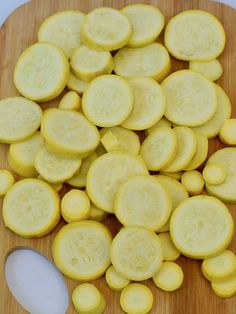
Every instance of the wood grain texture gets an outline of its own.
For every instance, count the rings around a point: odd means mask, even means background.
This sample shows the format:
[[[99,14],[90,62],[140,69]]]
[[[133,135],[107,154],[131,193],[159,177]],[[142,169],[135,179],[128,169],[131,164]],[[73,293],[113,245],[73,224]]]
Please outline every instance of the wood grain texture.
[[[35,0],[16,10],[8,19],[0,30],[0,98],[17,95],[13,82],[13,73],[14,65],[21,52],[28,46],[36,41],[37,32],[40,25],[45,18],[57,11],[67,9],[77,9],[87,12],[96,7],[103,6],[110,6],[118,9],[128,4],[137,2],[148,3],[159,7],[163,12],[167,21],[174,15],[184,10],[191,9],[203,9],[216,15],[220,20],[225,28],[227,39],[225,50],[220,59],[224,69],[224,73],[219,83],[225,90],[230,97],[233,108],[233,116],[236,117],[236,31],[235,25],[236,17],[236,11],[224,5],[204,0],[155,0],[147,1],[129,0],[125,1],[121,0],[111,1],[103,0]],[[200,270],[200,262],[182,257],[177,262],[182,266],[185,276],[184,283],[180,290],[173,293],[165,293],[155,287],[151,280],[146,282],[154,294],[154,306],[151,313],[168,314],[236,314],[236,297],[224,300],[215,296],[211,290],[210,285],[203,277]],[[36,249],[52,259],[51,247],[53,238],[64,222],[61,222],[51,234],[41,239],[26,240],[15,235],[4,227],[2,217],[0,217],[0,245],[1,249],[0,260],[0,314],[21,314],[26,313],[10,294],[4,278],[4,265],[7,254],[12,250],[18,247],[27,247]],[[112,292],[105,283],[103,277],[93,283],[104,293],[107,303],[106,314],[116,314],[123,313],[119,305],[119,293]],[[6,159],[8,149],[7,145],[0,145],[0,168],[8,168]],[[119,229],[119,224],[113,217],[107,219],[106,224],[114,235]],[[172,60],[172,70],[187,68],[188,63]],[[210,154],[224,145],[217,140],[212,140],[210,144]],[[70,296],[77,283],[74,281],[66,279]],[[43,109],[57,105],[58,100],[42,105]],[[231,211],[236,222],[236,206],[230,206]],[[230,247],[236,253],[236,236]],[[71,302],[67,314],[75,313]],[[66,191],[66,186],[62,192]]]

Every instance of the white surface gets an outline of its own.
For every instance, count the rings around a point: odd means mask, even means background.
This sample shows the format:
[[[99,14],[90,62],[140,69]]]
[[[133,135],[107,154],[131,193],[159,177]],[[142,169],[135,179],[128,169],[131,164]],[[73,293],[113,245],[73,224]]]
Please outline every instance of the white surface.
[[[0,0],[0,26],[3,24],[6,19],[14,10],[14,9],[18,7],[24,3],[31,1],[29,0]],[[213,0],[211,1],[216,1],[224,3],[236,9],[236,0]],[[177,1],[182,1],[180,0],[179,0]]]
[[[20,304],[31,314],[65,314],[68,306],[68,291],[63,277],[53,264],[45,257],[35,251],[28,249],[19,249],[10,254],[5,265],[5,274],[7,283],[10,290]]]

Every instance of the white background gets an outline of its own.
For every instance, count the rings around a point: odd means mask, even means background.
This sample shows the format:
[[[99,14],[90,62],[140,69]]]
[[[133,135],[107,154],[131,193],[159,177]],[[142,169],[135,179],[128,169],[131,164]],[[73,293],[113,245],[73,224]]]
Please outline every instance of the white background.
[[[24,3],[31,1],[29,0],[0,0],[0,26],[1,26],[10,13],[14,11],[14,9],[23,4]],[[211,0],[221,2],[227,4],[236,9],[236,0]]]

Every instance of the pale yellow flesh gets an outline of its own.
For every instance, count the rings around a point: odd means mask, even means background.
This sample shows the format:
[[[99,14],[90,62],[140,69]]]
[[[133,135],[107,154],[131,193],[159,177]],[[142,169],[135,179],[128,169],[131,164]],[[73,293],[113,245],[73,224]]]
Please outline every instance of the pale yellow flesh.
[[[219,61],[220,60],[215,59],[214,60],[206,61],[207,62],[190,61],[189,65],[189,69],[197,72],[201,74],[207,78],[213,81],[215,81],[219,79],[223,73],[223,68]]]
[[[173,291],[174,291],[180,288],[183,282],[184,276],[183,272],[180,266],[177,264],[173,262],[164,262],[161,267],[158,273],[153,278],[153,280],[156,286],[161,289],[168,292]]]
[[[168,24],[165,31],[165,45],[171,54],[176,58],[182,60],[206,61],[214,59],[222,53],[225,45],[225,33],[222,25],[215,16],[205,11],[199,10],[187,10],[173,17]]]
[[[105,277],[107,285],[113,290],[116,291],[120,291],[124,289],[125,287],[129,285],[130,281],[131,280],[126,279],[116,272],[113,266],[110,266],[106,272],[106,276]]]
[[[236,145],[236,134],[235,136],[236,130],[236,119],[229,119],[225,120],[221,127],[219,134],[220,140],[224,143],[228,145]]]
[[[68,110],[73,110],[78,111],[80,109],[81,101],[81,97],[74,91],[69,91],[63,96],[59,104],[59,109]]]
[[[88,83],[83,81],[79,79],[71,72],[70,71],[66,85],[67,89],[71,91],[74,91],[80,95],[82,95],[85,91],[88,86]]]
[[[85,20],[83,24],[81,29],[81,33],[82,41],[89,47],[96,50],[109,51],[116,50],[127,44],[131,35],[132,31],[131,25],[128,19],[119,11],[109,7],[99,7],[90,12],[86,15]]]
[[[212,281],[211,284],[213,291],[217,296],[224,298],[228,298],[234,296],[236,293],[236,275],[235,272],[232,276],[224,280],[220,281]]]
[[[170,236],[169,232],[166,232],[159,234],[159,239],[160,237],[162,247],[163,255],[163,260],[166,261],[174,261],[179,258],[180,254],[180,253],[176,248],[173,243]]]
[[[128,47],[141,47],[151,43],[155,41],[155,40],[161,32],[164,26],[164,17],[160,10],[153,6],[145,4],[132,4],[123,8],[121,11],[129,20],[132,26],[132,34],[127,44]]]
[[[142,284],[134,283],[123,289],[120,298],[120,303],[121,307],[126,313],[139,314],[139,313],[146,314],[150,312],[152,308],[153,304],[153,295],[150,289],[146,286]]]
[[[197,195],[201,193],[203,189],[204,185],[204,182],[203,177],[201,173],[195,170],[189,170],[191,171],[187,171],[182,175],[181,180],[182,185],[183,185],[190,195]]]
[[[217,104],[217,99],[216,90],[214,84],[199,73],[189,70],[181,70],[170,74],[161,84],[162,87],[166,96],[166,110],[165,115],[167,119],[176,124],[191,127],[201,125],[211,119],[216,112]]]
[[[108,153],[109,152],[120,150],[120,147],[119,142],[115,135],[110,131],[109,131],[103,135],[100,140],[102,144]]]
[[[142,175],[144,176],[134,176],[121,184],[115,196],[114,207],[115,215],[122,224],[126,226],[133,225],[145,227],[150,230],[155,231],[164,226],[169,218],[172,209],[172,205],[170,196],[163,186],[154,177]]]
[[[147,136],[149,135],[157,129],[157,128],[162,127],[167,127],[171,128],[171,122],[169,121],[164,117],[162,117],[158,122],[151,127],[146,130],[145,131],[145,135]]]
[[[161,244],[159,237],[153,232],[145,228],[137,226],[128,226],[122,228],[113,240],[111,248],[111,261],[113,265],[115,270],[124,277],[130,280],[140,281],[145,280],[152,277],[159,269],[162,263],[163,259]]]
[[[202,174],[205,181],[206,182],[210,184],[216,185],[220,184],[224,182],[226,178],[226,173],[225,169],[222,165],[218,164],[210,164],[204,167]]]
[[[144,47],[136,48],[132,48],[124,47],[118,51],[114,57],[115,66],[114,70],[116,74],[125,77],[142,76],[154,78],[157,82],[161,82],[169,73],[171,68],[170,59],[168,52],[164,46],[158,43],[153,43]]]
[[[5,169],[0,169],[0,197],[4,196],[7,192],[9,188],[13,185],[15,180],[13,176],[10,171],[9,171]]]
[[[219,253],[228,246],[232,239],[234,227],[234,223],[231,215],[227,207],[219,200],[213,197],[200,195],[189,198],[179,205],[172,215],[170,223],[170,232],[172,240],[177,249],[184,255],[192,258],[201,259],[210,257]]]

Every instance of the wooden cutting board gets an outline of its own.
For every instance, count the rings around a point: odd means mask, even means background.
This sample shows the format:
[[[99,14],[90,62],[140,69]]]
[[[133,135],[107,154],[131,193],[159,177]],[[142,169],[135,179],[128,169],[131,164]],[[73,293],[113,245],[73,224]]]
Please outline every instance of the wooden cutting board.
[[[236,28],[235,24],[236,18],[236,11],[224,5],[204,0],[159,0],[147,1],[129,0],[125,1],[121,0],[111,1],[93,0],[35,0],[16,10],[8,19],[0,30],[0,98],[17,95],[13,82],[13,71],[17,58],[24,49],[36,41],[38,28],[46,17],[60,10],[71,9],[77,9],[86,12],[100,6],[110,6],[118,9],[128,4],[140,2],[154,5],[160,8],[167,21],[174,15],[184,10],[191,9],[202,9],[210,12],[217,16],[225,28],[227,41],[225,50],[220,59],[224,69],[224,73],[219,83],[229,95],[233,108],[233,116],[236,116]],[[171,293],[165,293],[155,287],[151,280],[146,282],[154,294],[154,306],[151,313],[168,314],[236,314],[236,296],[226,300],[216,297],[211,290],[210,285],[203,277],[200,270],[200,262],[182,257],[176,262],[182,266],[185,277],[183,286],[178,291]],[[53,238],[63,224],[62,221],[50,235],[41,239],[22,239],[5,228],[1,215],[0,223],[0,314],[21,314],[26,313],[11,295],[7,287],[4,275],[4,265],[6,257],[11,250],[20,247],[34,248],[52,260],[51,246]],[[119,305],[119,293],[112,292],[105,283],[103,277],[93,283],[104,293],[107,303],[105,314],[116,314],[123,313]],[[8,168],[6,159],[8,149],[8,145],[0,145],[0,168]],[[118,230],[119,225],[115,218],[111,217],[105,222],[114,235]],[[172,60],[172,71],[189,65],[180,61]],[[212,140],[210,144],[210,154],[223,145],[217,140]],[[77,283],[66,278],[70,297]],[[43,109],[57,105],[58,100],[42,105]],[[236,223],[236,206],[230,206],[231,211]],[[236,236],[235,236],[230,248],[236,253]],[[67,313],[75,313],[71,302]],[[65,186],[62,193],[67,190]]]

